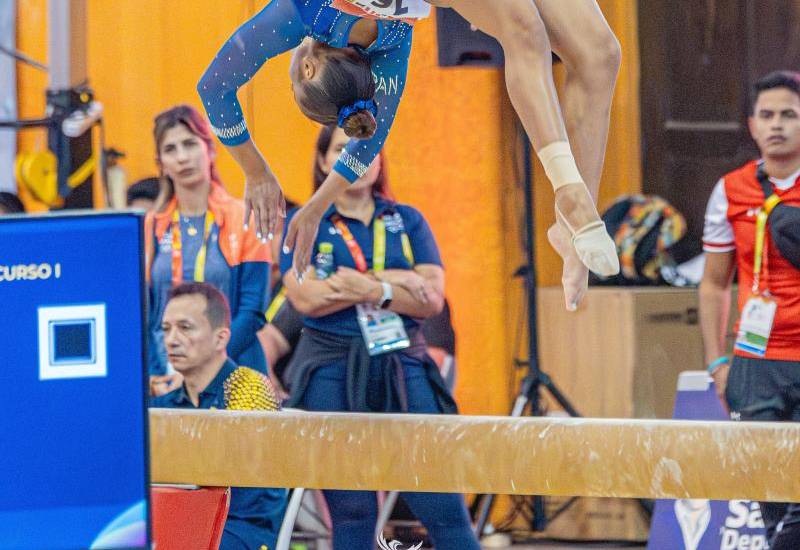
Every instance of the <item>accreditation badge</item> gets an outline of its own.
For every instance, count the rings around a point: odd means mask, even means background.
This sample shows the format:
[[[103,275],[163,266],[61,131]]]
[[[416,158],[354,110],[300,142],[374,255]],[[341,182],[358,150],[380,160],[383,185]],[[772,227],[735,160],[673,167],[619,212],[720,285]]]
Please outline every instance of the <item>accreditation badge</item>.
[[[404,349],[410,347],[410,340],[403,324],[402,318],[395,312],[377,308],[370,304],[356,304],[357,318],[368,352],[372,356]]]
[[[742,311],[737,339],[734,348],[761,357],[765,355],[777,307],[776,302],[767,296],[757,295],[748,299]]]

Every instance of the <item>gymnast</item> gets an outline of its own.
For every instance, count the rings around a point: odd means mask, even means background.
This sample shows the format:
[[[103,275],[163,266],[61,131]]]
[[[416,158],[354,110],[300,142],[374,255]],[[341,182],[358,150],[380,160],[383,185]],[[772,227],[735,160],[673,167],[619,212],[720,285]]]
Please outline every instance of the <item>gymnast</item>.
[[[222,47],[197,86],[215,133],[245,172],[247,219],[252,210],[256,232],[263,240],[272,237],[278,216],[283,215],[283,195],[278,181],[250,137],[235,92],[255,75],[266,60],[294,48],[290,71],[294,96],[303,114],[322,124],[338,123],[351,139],[325,182],[290,222],[284,247],[294,250],[294,269],[302,280],[321,217],[338,195],[365,172],[386,141],[404,89],[415,20],[427,16],[430,6],[422,0],[274,0],[238,29]],[[437,0],[431,4],[452,7],[475,25],[498,38],[506,54],[506,75],[509,93],[556,192],[557,223],[548,231],[548,238],[564,260],[563,282],[567,307],[575,310],[586,288],[588,268],[601,275],[613,275],[619,269],[615,246],[594,208],[607,139],[611,99],[619,63],[619,47],[594,0],[574,0],[567,9],[562,0],[506,0],[497,3],[484,0]],[[565,111],[562,119],[551,71],[551,49],[565,62],[568,76],[564,92]]]

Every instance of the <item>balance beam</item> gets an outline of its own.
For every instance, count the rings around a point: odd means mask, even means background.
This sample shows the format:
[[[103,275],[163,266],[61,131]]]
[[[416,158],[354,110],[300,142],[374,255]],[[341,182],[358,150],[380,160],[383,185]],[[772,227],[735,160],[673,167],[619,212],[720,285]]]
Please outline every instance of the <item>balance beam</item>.
[[[800,502],[800,423],[713,422],[552,418],[522,418],[465,416],[279,412],[200,411],[150,409],[151,481],[209,486],[280,487],[610,497],[739,499]]]

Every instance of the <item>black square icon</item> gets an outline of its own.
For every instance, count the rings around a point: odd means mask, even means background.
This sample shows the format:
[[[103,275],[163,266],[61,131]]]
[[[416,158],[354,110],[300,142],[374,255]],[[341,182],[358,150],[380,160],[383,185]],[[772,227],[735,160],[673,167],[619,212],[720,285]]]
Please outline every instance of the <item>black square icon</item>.
[[[95,322],[92,318],[83,320],[51,321],[51,342],[52,364],[56,365],[60,364],[91,363],[95,362],[94,336]]]

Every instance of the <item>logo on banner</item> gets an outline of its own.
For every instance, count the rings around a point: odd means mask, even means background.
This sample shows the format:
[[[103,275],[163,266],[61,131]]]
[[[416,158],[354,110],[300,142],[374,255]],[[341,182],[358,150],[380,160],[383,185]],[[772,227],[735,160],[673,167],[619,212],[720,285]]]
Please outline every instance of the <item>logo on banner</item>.
[[[728,511],[722,530],[722,538],[720,550],[764,550],[768,548],[766,537],[763,533],[764,525],[760,508],[757,502],[744,500],[734,500],[729,502]],[[747,532],[754,529],[756,532]]]
[[[380,533],[377,539],[378,544],[381,550],[403,550],[401,546],[402,544],[401,542],[394,540],[387,542],[384,537],[382,533]],[[409,547],[408,550],[419,550],[422,546],[423,542],[421,542],[416,545]]]
[[[765,550],[769,547],[758,502],[746,500],[735,500],[729,501],[684,499],[680,500],[660,500],[656,503],[647,546],[649,550]],[[723,420],[727,417],[711,380],[706,371],[682,372],[679,379],[673,418],[681,420]]]
[[[697,550],[700,542],[708,527],[711,517],[711,508],[709,500],[705,499],[681,499],[675,501],[674,508],[675,514],[683,537],[685,550]]]

